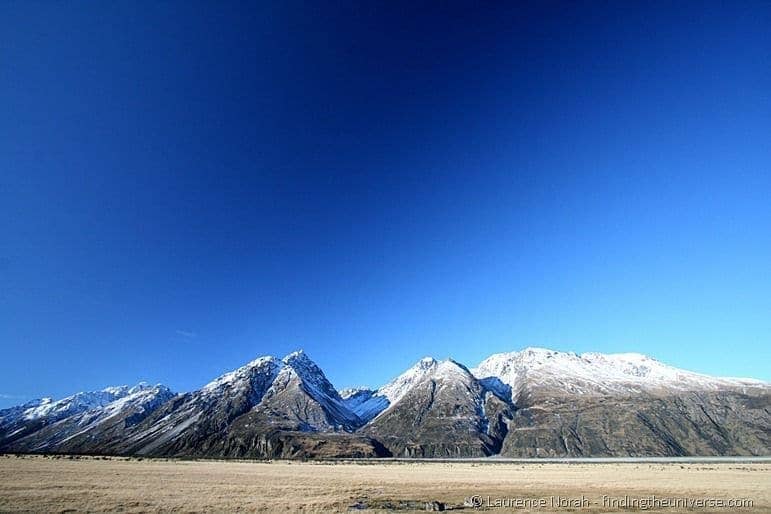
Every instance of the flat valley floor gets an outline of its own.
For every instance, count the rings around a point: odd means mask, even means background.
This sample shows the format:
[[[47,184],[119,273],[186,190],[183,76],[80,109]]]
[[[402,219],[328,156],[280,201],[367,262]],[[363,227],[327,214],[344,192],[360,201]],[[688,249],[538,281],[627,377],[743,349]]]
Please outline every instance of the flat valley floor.
[[[401,463],[335,463],[198,461],[83,457],[78,458],[0,455],[0,512],[426,512],[426,502],[442,502],[448,510],[464,512],[572,513],[626,512],[681,513],[771,512],[771,463],[463,463]]]

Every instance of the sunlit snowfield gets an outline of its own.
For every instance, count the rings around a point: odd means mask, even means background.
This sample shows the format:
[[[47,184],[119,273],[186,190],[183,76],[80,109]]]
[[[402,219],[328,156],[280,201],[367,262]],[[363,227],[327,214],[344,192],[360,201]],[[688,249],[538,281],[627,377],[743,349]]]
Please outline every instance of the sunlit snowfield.
[[[425,502],[440,501],[449,509],[474,512],[473,501],[483,504],[481,509],[493,512],[634,512],[644,509],[603,503],[603,495],[618,501],[639,499],[720,501],[729,499],[753,502],[751,507],[729,508],[702,506],[690,509],[677,507],[653,508],[645,512],[771,512],[771,463],[569,463],[337,463],[189,461],[50,457],[21,457],[0,455],[0,512],[59,512],[68,511],[111,512],[288,512],[395,511],[404,512],[425,511]],[[506,502],[520,502],[518,506],[505,506]],[[576,506],[583,496],[587,503]],[[567,504],[554,507],[560,500]]]

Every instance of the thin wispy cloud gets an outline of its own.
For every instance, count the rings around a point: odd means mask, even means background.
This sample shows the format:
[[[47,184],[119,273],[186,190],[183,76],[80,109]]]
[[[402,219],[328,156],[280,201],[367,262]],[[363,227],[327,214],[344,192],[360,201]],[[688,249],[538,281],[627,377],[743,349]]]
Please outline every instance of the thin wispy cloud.
[[[197,333],[193,331],[189,331],[178,329],[174,331],[176,332],[175,333],[186,338],[191,338],[189,339],[195,338],[197,337]]]
[[[7,400],[22,400],[28,398],[27,396],[14,394],[0,393],[0,399]]]

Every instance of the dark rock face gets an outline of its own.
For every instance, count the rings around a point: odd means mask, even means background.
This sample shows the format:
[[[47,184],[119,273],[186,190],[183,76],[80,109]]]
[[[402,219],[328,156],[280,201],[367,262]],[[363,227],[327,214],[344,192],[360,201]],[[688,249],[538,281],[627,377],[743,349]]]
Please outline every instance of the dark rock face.
[[[393,406],[385,411],[366,426],[363,432],[381,441],[395,456],[412,457],[480,457],[497,453],[507,432],[506,424],[512,413],[512,407],[483,387],[466,368],[451,361],[445,361],[418,383]]]
[[[237,458],[278,459],[322,459],[390,457],[390,453],[384,446],[374,439],[360,435],[345,433],[328,433],[287,431],[279,430],[268,432],[252,430],[244,430],[237,425],[228,435],[220,451],[213,456]]]
[[[644,395],[637,397],[593,397],[578,401],[571,399],[557,398],[522,406],[511,422],[500,455],[514,457],[654,456],[768,455],[771,445],[771,394],[753,396],[736,392],[695,392],[674,396],[655,397]]]
[[[27,420],[16,420],[7,424],[0,433],[0,451],[24,451],[25,444],[19,441],[30,436],[45,428],[48,424],[45,419]]]

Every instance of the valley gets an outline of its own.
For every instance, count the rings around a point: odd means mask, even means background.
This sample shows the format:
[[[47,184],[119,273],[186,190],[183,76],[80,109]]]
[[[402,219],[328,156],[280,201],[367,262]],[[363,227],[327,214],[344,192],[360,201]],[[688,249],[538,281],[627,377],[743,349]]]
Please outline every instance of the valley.
[[[425,511],[425,503],[436,502],[459,512],[548,513],[648,512],[676,514],[686,512],[710,513],[731,512],[764,513],[771,510],[771,463],[713,462],[689,463],[559,463],[385,462],[345,463],[209,461],[199,460],[24,456],[0,455],[0,512],[13,512],[414,512]],[[635,508],[633,503],[663,501],[689,501],[698,507]],[[722,508],[708,505],[729,500],[743,502],[741,508]]]

